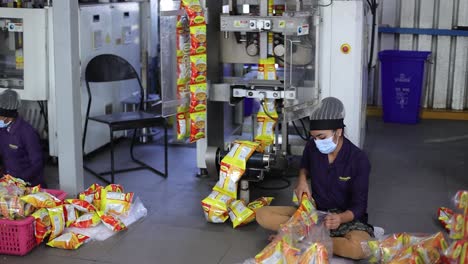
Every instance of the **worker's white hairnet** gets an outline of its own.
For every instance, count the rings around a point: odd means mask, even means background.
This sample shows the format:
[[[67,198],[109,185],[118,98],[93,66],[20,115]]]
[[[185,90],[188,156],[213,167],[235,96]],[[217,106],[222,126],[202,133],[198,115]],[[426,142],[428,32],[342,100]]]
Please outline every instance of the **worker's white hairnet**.
[[[0,94],[0,116],[9,117],[16,117],[17,115],[17,111],[21,104],[21,101],[17,92],[13,90],[9,89],[1,93]]]
[[[315,108],[312,113],[310,117],[310,130],[326,130],[333,129],[344,128],[345,109],[343,103],[339,99],[332,97],[327,97],[322,100]]]

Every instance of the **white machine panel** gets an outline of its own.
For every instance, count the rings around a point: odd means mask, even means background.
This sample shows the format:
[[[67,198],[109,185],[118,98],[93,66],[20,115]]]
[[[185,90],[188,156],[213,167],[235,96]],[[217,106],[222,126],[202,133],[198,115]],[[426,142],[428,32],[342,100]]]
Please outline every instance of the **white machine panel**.
[[[336,97],[343,101],[346,111],[345,123],[347,127],[345,133],[350,140],[359,147],[362,147],[364,140],[364,131],[366,119],[367,63],[368,57],[367,44],[368,42],[367,37],[368,27],[364,12],[364,1],[349,1],[335,0],[331,6],[322,8],[323,20],[321,24],[320,62],[321,98],[331,96]]]
[[[4,60],[3,63],[8,63],[7,58],[2,56],[3,51],[11,50],[16,54],[16,63],[20,60],[24,60],[23,67],[23,76],[18,78],[10,78],[0,73],[0,81],[6,85],[0,85],[2,88],[15,86],[18,89],[15,89],[23,100],[48,100],[48,78],[47,41],[47,17],[48,9],[36,9],[0,8],[0,24],[5,18],[14,19],[15,25],[11,25],[8,30],[9,37],[7,43],[3,40],[0,44],[0,59]],[[22,46],[15,51],[15,41],[20,41]],[[22,34],[22,38],[17,36]],[[4,89],[0,88],[0,92]]]
[[[102,54],[114,54],[124,58],[132,64],[136,71],[140,74],[140,11],[138,3],[113,3],[115,4],[87,5],[80,6],[80,50],[82,75],[82,104],[83,126],[85,120],[88,97],[84,77],[86,66],[91,59],[96,56]],[[122,100],[131,96],[136,91],[138,91],[138,84],[136,80],[113,83],[93,83],[91,88],[93,96],[92,106],[90,116],[92,116],[121,111],[122,107]],[[85,154],[93,151],[109,142],[109,132],[108,127],[91,121],[88,125],[87,140],[85,148]]]

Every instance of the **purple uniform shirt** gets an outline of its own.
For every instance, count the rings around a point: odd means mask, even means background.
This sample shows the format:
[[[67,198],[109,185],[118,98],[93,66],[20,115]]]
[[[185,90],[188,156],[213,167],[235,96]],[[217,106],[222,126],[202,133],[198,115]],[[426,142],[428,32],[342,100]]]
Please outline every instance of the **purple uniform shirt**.
[[[308,142],[304,150],[301,163],[301,168],[306,169],[311,180],[311,189],[312,195],[316,202],[319,210],[326,211],[333,209],[338,209],[342,211],[348,210],[352,211],[356,220],[366,223],[368,219],[367,212],[368,190],[370,168],[370,164],[366,154],[352,143],[348,139],[344,138],[343,145],[334,162],[329,165],[328,155],[320,153],[313,141]]]
[[[39,136],[33,127],[19,116],[8,128],[0,128],[0,157],[2,161],[3,173],[11,175],[29,182],[33,185],[42,184],[43,180],[44,160]]]

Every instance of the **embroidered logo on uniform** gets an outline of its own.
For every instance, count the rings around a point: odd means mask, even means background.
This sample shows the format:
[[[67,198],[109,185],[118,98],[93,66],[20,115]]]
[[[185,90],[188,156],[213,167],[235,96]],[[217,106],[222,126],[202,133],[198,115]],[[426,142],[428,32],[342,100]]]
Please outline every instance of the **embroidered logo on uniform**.
[[[352,178],[350,177],[339,177],[339,180],[345,182],[350,180]]]
[[[17,145],[9,144],[9,147],[12,149],[17,150],[18,148],[18,146]]]

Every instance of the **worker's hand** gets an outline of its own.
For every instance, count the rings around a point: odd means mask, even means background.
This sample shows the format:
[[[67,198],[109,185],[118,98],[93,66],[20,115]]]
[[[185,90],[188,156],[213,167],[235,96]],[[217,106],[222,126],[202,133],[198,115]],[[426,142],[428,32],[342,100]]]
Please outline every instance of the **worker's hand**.
[[[330,214],[325,217],[325,224],[326,228],[330,230],[334,230],[338,228],[341,224],[341,218],[339,214]]]
[[[305,192],[308,196],[308,197],[312,197],[311,194],[310,188],[308,183],[307,180],[300,178],[299,179],[296,186],[296,187],[294,191],[298,199],[299,203],[301,203],[302,196]]]

